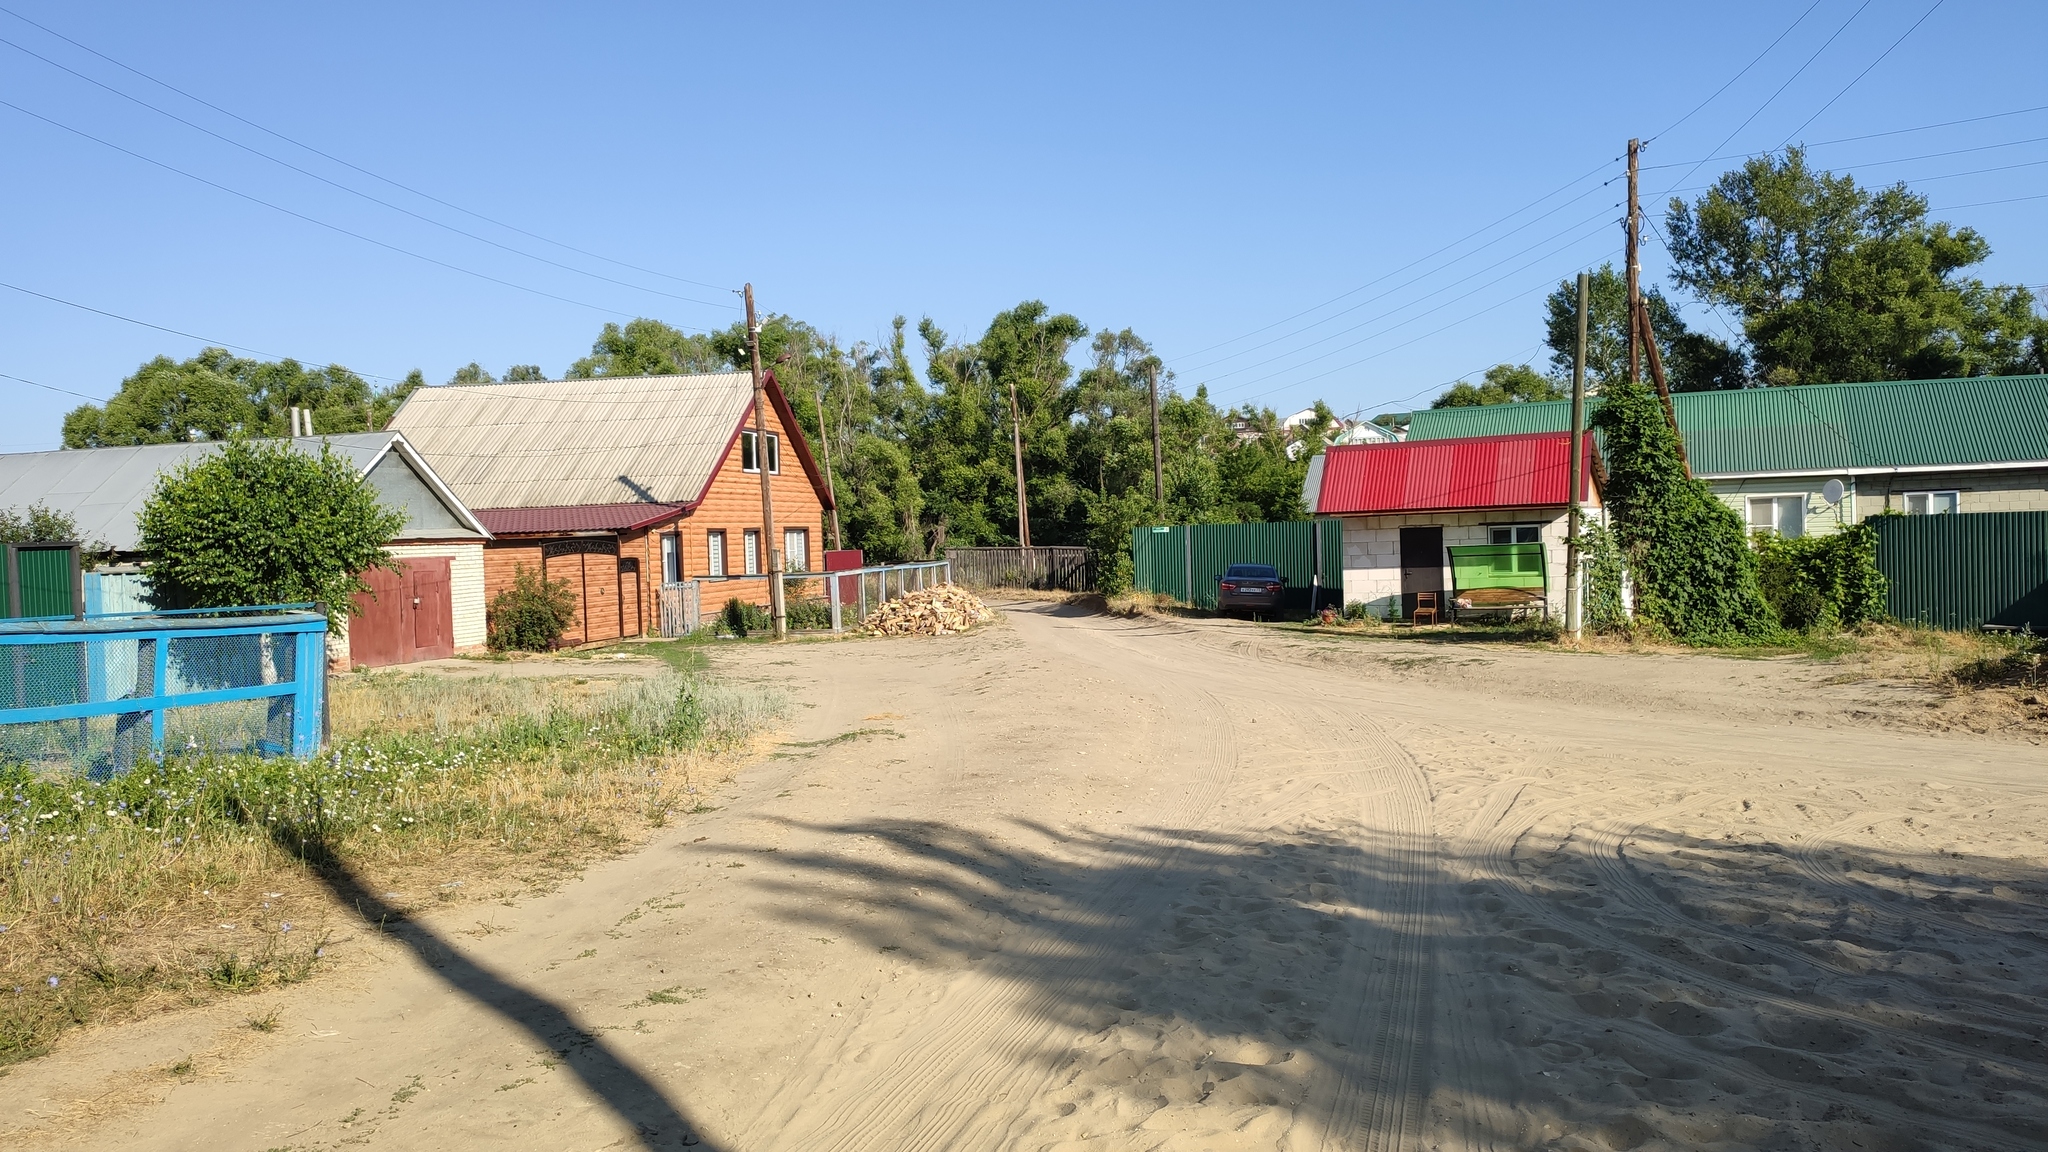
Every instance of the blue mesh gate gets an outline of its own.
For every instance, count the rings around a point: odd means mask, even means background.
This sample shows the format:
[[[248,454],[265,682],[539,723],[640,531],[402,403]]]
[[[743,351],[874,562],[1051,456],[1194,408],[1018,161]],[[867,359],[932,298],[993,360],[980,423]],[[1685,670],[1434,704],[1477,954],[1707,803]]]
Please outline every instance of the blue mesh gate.
[[[294,606],[116,615],[90,618],[0,621],[0,761],[103,777],[164,753],[239,752],[307,757],[318,751],[323,734],[326,622],[323,614]]]

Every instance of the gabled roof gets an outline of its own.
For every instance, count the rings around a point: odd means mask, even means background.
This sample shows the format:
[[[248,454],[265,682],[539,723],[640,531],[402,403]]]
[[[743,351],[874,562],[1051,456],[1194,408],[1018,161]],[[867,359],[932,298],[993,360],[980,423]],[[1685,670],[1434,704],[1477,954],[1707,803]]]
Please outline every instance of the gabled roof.
[[[0,454],[0,507],[25,508],[36,503],[72,516],[84,540],[105,542],[118,551],[131,552],[139,549],[137,518],[162,474],[221,450],[222,441],[205,441],[154,445]],[[352,465],[359,476],[367,476],[388,458],[395,457],[413,474],[464,533],[489,536],[486,529],[398,432],[378,432],[292,438],[293,448],[317,456],[324,444]],[[419,534],[442,536],[446,531],[414,530],[410,523],[397,539]]]
[[[631,504],[695,506],[752,414],[752,381],[748,372],[690,374],[426,387],[413,392],[392,419],[392,427],[404,432],[470,506],[491,511]],[[796,421],[771,373],[767,391],[800,462],[826,505],[830,498]]]
[[[1888,382],[1812,385],[1673,394],[1673,405],[1694,472],[1702,476],[1833,474],[2009,464],[2048,465],[2048,374]],[[1410,428],[1410,440],[1563,430],[1569,422],[1569,403],[1553,401],[1417,411]]]
[[[1411,512],[1427,512],[1561,506],[1568,502],[1569,435],[1558,432],[1398,443],[1334,446],[1326,451],[1316,509],[1321,516]],[[1595,453],[1591,437],[1585,437],[1582,500],[1591,496]]]

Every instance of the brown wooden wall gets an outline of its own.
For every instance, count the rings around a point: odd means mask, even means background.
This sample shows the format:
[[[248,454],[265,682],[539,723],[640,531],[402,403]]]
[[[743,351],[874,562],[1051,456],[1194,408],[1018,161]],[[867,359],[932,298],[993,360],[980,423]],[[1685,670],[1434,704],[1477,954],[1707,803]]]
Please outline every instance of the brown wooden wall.
[[[550,556],[545,569],[551,579],[569,578],[579,593],[579,617],[562,639],[564,647],[619,638],[621,614],[625,617],[624,635],[650,633],[658,629],[659,587],[662,578],[661,535],[672,530],[679,534],[684,579],[702,579],[709,571],[708,532],[719,529],[726,531],[728,569],[744,570],[744,531],[761,527],[759,474],[741,471],[741,444],[735,439],[696,510],[678,520],[617,534],[618,561],[633,560],[639,570],[622,581],[601,573],[599,561],[613,562],[612,556],[583,552],[579,567],[574,556]],[[767,410],[768,430],[784,436],[780,473],[771,476],[777,541],[765,541],[760,564],[767,569],[767,547],[777,546],[783,530],[799,526],[809,531],[808,571],[821,571],[828,542],[824,532],[823,505],[790,444],[772,405]],[[486,601],[511,585],[517,564],[541,569],[543,546],[549,538],[515,537],[491,541],[484,549]],[[702,605],[708,614],[733,597],[764,606],[770,601],[766,576],[708,581],[702,585]]]

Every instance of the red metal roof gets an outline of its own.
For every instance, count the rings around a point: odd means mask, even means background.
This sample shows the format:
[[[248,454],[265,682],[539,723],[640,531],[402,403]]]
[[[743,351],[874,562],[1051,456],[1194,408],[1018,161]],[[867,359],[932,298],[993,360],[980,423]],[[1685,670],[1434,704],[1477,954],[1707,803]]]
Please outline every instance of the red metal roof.
[[[1561,506],[1567,503],[1569,436],[1560,432],[1337,446],[1327,449],[1316,512],[1331,515]],[[1585,465],[1582,471],[1582,500],[1590,497],[1596,449],[1592,435],[1584,438]]]
[[[661,522],[689,511],[691,505],[641,502],[523,508],[474,509],[474,513],[493,535],[505,535],[629,530]]]

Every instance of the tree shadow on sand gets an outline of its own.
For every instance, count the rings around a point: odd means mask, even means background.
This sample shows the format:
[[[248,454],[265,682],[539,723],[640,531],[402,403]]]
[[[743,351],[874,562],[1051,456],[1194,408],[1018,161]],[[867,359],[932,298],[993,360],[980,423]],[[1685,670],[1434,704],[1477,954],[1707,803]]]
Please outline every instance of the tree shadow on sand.
[[[274,842],[310,867],[336,898],[390,938],[409,948],[453,990],[520,1028],[548,1050],[601,1101],[639,1134],[641,1146],[649,1149],[696,1148],[718,1152],[676,1104],[621,1057],[598,1034],[578,1024],[565,1008],[486,968],[432,930],[411,920],[371,888],[317,836],[303,839],[281,831],[272,833]]]
[[[1414,847],[1313,815],[1254,839],[1167,828],[1085,834],[1021,822],[990,836],[927,820],[804,826],[848,848],[779,855],[800,877],[756,881],[778,891],[787,919],[904,958],[949,988],[897,1044],[877,1043],[872,1061],[826,1073],[832,1108],[783,1105],[805,1137],[916,1136],[939,1146],[1271,1147],[1326,1133],[1335,1146],[1426,1147],[1440,1140],[1482,1146],[1589,1149],[1667,1147],[1882,1149],[2042,1147],[2048,1124],[2048,882],[2037,869],[2000,863],[1696,840],[1654,830],[1496,854],[1432,842],[1418,871]],[[813,878],[827,875],[852,898],[819,902]]]

